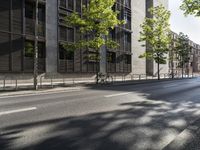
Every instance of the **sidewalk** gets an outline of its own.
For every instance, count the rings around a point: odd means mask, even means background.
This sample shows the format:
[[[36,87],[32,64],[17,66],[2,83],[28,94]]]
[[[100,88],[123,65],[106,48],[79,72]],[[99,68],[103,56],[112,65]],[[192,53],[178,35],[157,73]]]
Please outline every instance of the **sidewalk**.
[[[46,88],[61,87],[65,86],[63,87],[69,86],[67,87],[76,86],[91,84],[95,84],[95,78],[73,78],[59,79],[49,78],[51,79],[46,79],[38,80],[38,84],[39,88]],[[21,90],[28,90],[33,89],[33,80],[29,79],[30,80],[22,79],[10,79],[5,80],[1,79],[0,82],[0,91],[4,91]],[[107,83],[117,84],[121,84],[125,82],[134,82],[134,83],[138,82],[140,83],[142,82],[153,81],[151,80],[156,81],[157,79],[157,77],[148,76],[144,75],[140,75],[136,76],[121,76],[110,78],[109,79]],[[162,81],[164,79],[171,79],[163,75],[163,77],[161,77]],[[184,78],[188,78],[190,77],[186,77]],[[181,78],[177,78],[175,79],[179,79]]]
[[[50,86],[46,86],[45,88],[41,88],[37,91],[33,90],[32,86],[31,84],[31,88],[27,89],[28,88],[22,89],[24,88],[18,88],[17,90],[13,90],[1,91],[0,94],[0,98],[5,97],[10,97],[22,95],[37,95],[54,93],[67,92],[75,91],[80,90],[86,88],[98,88],[106,86],[108,87],[111,86],[131,85],[143,84],[159,82],[163,82],[177,80],[183,80],[179,78],[175,79],[171,79],[167,78],[169,79],[163,79],[159,80],[155,79],[141,80],[123,81],[116,81],[113,83],[98,84],[98,85],[93,82],[82,83],[78,84],[69,84],[66,86],[56,85]],[[186,79],[192,79],[190,78],[183,78]],[[27,85],[29,84],[24,84]]]

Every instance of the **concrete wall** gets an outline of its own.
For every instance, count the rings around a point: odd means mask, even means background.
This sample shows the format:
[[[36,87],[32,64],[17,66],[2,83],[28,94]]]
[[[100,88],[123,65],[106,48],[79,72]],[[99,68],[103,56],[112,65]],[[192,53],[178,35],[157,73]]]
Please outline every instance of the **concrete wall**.
[[[154,61],[149,59],[146,59],[146,74],[149,75],[153,75],[154,73]],[[154,0],[146,0],[146,17],[151,18],[153,17],[151,13],[147,10],[149,10],[149,8],[153,7],[154,3]],[[147,52],[150,48],[147,44],[146,49]]]
[[[146,12],[145,14],[145,10],[146,8],[145,5],[145,0],[133,0],[131,1],[132,5],[132,28],[133,32],[132,37],[132,54],[133,52],[132,59],[132,73],[135,74],[146,74],[146,59],[137,58],[146,51],[145,47],[140,46],[143,44],[140,42],[138,42],[140,35],[141,27],[140,29],[140,24],[142,24],[144,20]]]
[[[57,61],[58,49],[58,22],[57,24],[58,16],[58,1],[56,0],[47,0],[46,5],[46,72],[49,73],[56,73],[57,71],[57,65],[58,59]]]

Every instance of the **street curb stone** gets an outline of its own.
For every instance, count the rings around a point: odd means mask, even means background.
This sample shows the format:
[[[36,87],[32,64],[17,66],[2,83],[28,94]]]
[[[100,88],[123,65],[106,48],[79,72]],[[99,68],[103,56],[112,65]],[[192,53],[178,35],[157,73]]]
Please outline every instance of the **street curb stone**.
[[[146,84],[151,83],[163,82],[179,80],[183,80],[192,79],[190,78],[179,79],[181,78],[178,79],[167,79],[155,80],[157,79],[150,80],[152,79],[147,80],[143,80],[135,81],[137,80],[131,81],[121,81],[113,83],[99,84],[98,85],[94,84],[83,84],[81,85],[79,84],[75,86],[62,87],[49,89],[42,89],[37,91],[31,90],[16,91],[12,91],[0,92],[0,98],[2,98],[8,96],[16,96],[20,95],[37,94],[45,93],[58,92],[63,92],[71,89],[72,90],[79,87],[79,88],[83,89],[84,88],[89,88],[96,87],[94,88],[103,87],[119,86],[132,85]]]

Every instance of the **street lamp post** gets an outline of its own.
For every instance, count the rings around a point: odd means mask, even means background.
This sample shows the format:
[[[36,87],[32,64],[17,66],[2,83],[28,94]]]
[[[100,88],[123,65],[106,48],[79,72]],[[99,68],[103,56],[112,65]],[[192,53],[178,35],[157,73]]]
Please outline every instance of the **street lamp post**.
[[[36,5],[35,12],[35,39],[34,50],[35,48],[34,53],[34,89],[37,90],[38,90],[38,83],[37,79],[38,75],[38,0],[36,0],[36,4],[35,7]]]

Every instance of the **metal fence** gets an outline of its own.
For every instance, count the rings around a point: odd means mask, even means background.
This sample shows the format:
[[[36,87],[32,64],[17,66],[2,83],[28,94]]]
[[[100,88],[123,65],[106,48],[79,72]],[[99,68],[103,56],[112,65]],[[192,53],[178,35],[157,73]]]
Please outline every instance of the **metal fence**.
[[[96,78],[94,77],[90,78],[86,77],[77,77],[71,78],[59,75],[52,75],[44,76],[46,75],[42,75],[38,77],[38,82],[39,88],[52,88],[56,86],[72,86],[84,84],[95,84],[96,82]],[[25,79],[20,78],[13,76],[12,77],[8,76],[4,76],[4,77],[0,79],[0,91],[10,90],[29,89],[33,89],[33,78]],[[157,76],[151,76],[144,74],[131,74],[127,75],[105,75],[99,79],[99,84],[109,84],[121,82],[135,81],[146,80],[156,80],[157,78]],[[163,79],[168,79],[172,78],[172,75],[168,74],[160,74],[160,78]],[[183,75],[183,78],[191,78],[199,76],[200,75],[197,74],[193,75]],[[180,78],[182,78],[182,75],[174,75],[174,77],[175,79]]]

